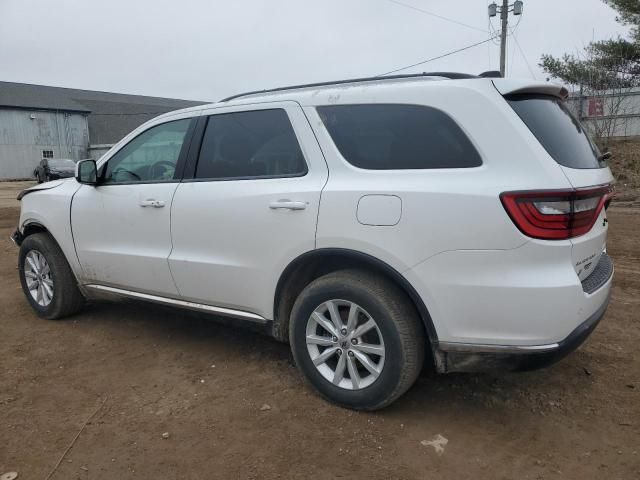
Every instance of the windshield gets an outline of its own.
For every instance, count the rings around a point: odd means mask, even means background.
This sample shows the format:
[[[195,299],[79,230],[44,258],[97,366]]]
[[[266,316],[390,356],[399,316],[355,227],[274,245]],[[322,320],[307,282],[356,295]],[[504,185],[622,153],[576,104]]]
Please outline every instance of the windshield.
[[[544,95],[513,95],[506,98],[508,102],[546,150],[559,164],[566,167],[580,169],[601,168],[598,158],[600,153],[580,123],[567,108],[565,102],[555,97]]]
[[[50,167],[59,168],[75,168],[75,162],[71,160],[67,159],[49,159],[48,162]]]

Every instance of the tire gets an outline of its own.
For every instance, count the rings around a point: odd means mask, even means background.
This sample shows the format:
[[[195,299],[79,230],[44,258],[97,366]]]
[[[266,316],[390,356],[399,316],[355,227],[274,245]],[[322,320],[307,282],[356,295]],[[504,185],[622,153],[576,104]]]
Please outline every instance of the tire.
[[[383,276],[360,270],[344,270],[325,275],[310,283],[301,293],[294,304],[290,318],[289,337],[294,360],[308,382],[326,399],[341,406],[357,410],[377,410],[391,404],[413,385],[423,365],[426,343],[423,325],[415,308],[407,296],[400,288]],[[310,318],[325,309],[324,320],[331,319],[330,303],[335,307],[345,330],[353,303],[358,313],[356,326],[346,336],[342,330],[338,339],[329,330]],[[366,368],[360,360],[364,352],[358,348],[380,351],[380,346],[385,355],[367,354],[369,365],[375,367],[373,371]],[[318,362],[323,354],[333,348],[341,350],[316,367],[313,358]],[[375,326],[358,338],[358,332],[370,325],[369,320],[374,320]],[[324,344],[316,347],[307,343],[307,335]],[[343,377],[334,375],[337,370],[343,370]],[[356,365],[356,375],[352,376],[351,368]],[[345,358],[343,368],[340,369],[341,356]],[[335,321],[327,325],[335,329]]]
[[[48,319],[60,319],[71,315],[79,311],[84,303],[84,298],[78,288],[76,279],[61,249],[49,233],[36,233],[26,237],[21,245],[19,253],[19,272],[22,288],[29,303],[40,317]],[[34,288],[34,278],[39,274],[43,274],[37,280],[41,286]],[[35,261],[43,257],[48,269],[43,264],[41,260]],[[38,268],[34,268],[34,262]]]

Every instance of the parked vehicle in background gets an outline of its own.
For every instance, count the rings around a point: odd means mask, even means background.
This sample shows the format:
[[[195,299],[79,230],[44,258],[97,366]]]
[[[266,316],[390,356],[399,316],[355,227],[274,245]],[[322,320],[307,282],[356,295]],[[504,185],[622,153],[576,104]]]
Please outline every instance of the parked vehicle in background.
[[[75,168],[76,164],[73,160],[67,159],[43,158],[35,169],[34,171],[34,175],[38,183],[47,182],[51,180],[73,177],[75,173]]]
[[[299,369],[318,392],[335,403],[351,408],[373,410],[389,405],[412,385],[426,360],[440,373],[494,369],[521,370],[549,365],[579,346],[601,320],[608,303],[614,265],[606,254],[607,214],[613,179],[600,154],[565,105],[566,90],[554,84],[440,73],[339,82],[240,95],[214,104],[168,113],[142,125],[96,162],[92,160],[78,162],[76,179],[48,183],[22,192],[22,210],[15,241],[20,245],[19,270],[24,293],[38,315],[55,320],[79,311],[85,299],[101,294],[119,295],[217,314],[266,327],[275,338],[289,343]]]

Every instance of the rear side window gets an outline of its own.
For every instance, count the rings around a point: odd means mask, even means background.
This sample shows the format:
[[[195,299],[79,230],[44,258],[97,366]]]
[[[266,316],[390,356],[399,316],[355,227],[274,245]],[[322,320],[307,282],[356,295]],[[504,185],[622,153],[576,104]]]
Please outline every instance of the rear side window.
[[[598,159],[599,153],[597,148],[591,141],[581,124],[568,109],[563,101],[555,97],[543,95],[515,95],[506,98],[508,102],[554,160],[559,164],[566,167],[579,169],[596,168],[600,167]]]
[[[306,174],[307,168],[302,152],[286,112],[281,109],[262,110],[213,115],[208,120],[201,147],[196,172],[196,179],[223,179],[266,178],[300,176]]]
[[[341,155],[351,164],[359,168],[375,170],[460,168],[478,167],[482,164],[481,157],[461,128],[445,113],[435,108],[415,105],[385,104],[368,104],[366,105],[342,105],[317,107],[318,112]]]

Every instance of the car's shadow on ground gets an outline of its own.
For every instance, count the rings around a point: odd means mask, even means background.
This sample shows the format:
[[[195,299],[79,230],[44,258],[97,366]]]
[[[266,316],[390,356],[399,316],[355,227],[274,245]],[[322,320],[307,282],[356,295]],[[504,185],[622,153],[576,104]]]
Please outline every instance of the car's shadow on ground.
[[[92,301],[83,312],[73,318],[74,322],[84,323],[90,327],[108,331],[110,336],[128,336],[144,337],[151,343],[162,341],[165,346],[178,350],[213,352],[232,360],[258,362],[262,369],[287,369],[287,374],[293,373],[292,378],[298,377],[289,346],[272,339],[262,327],[248,325],[244,322],[134,300]],[[560,363],[542,370],[516,373],[507,372],[436,374],[427,364],[413,388],[383,413],[395,415],[405,411],[415,411],[416,407],[423,409],[450,409],[451,407],[498,411],[505,409],[524,406],[532,411],[545,411],[562,405],[561,399],[569,387],[575,396],[582,396],[590,387],[589,371],[580,365],[583,356],[578,352]],[[246,351],[252,353],[250,357],[245,356]],[[282,371],[273,373],[282,377]],[[181,361],[189,361],[189,356]]]

